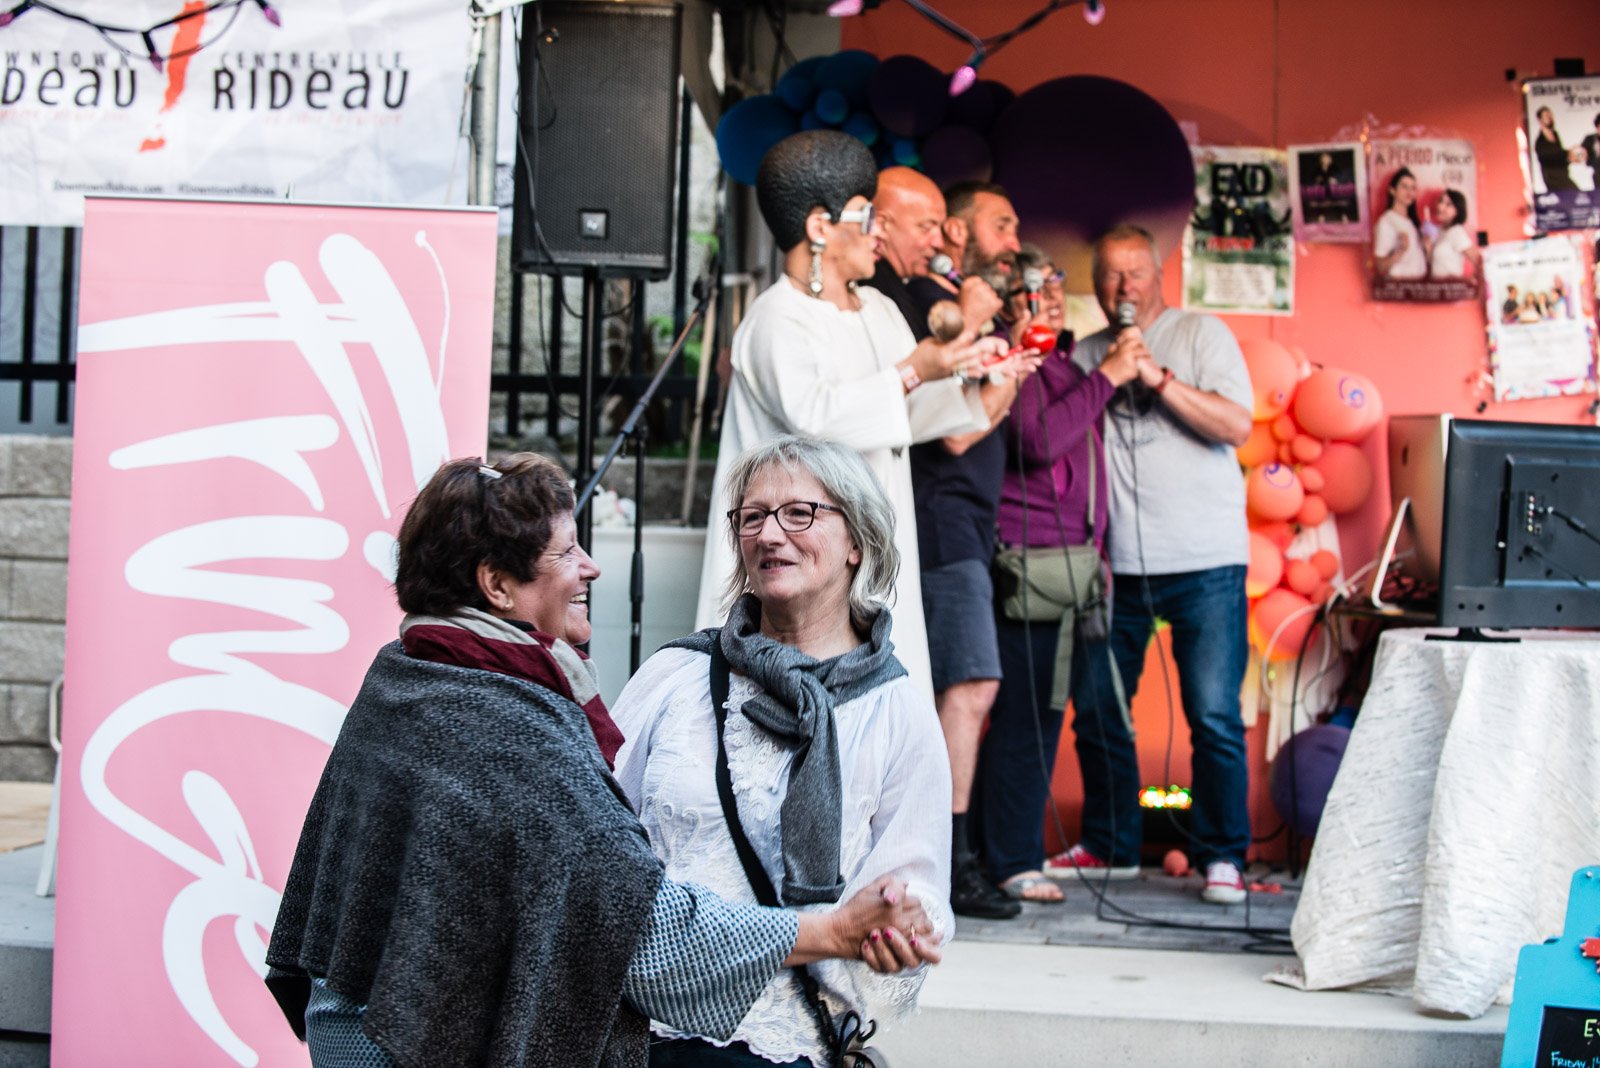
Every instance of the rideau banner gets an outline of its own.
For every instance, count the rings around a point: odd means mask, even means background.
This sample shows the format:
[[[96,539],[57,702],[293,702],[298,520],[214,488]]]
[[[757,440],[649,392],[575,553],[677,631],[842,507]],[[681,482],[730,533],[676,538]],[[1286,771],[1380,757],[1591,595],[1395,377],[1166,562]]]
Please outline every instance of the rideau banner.
[[[188,198],[234,197],[413,205],[462,203],[467,177],[458,138],[471,45],[471,21],[461,0],[273,0],[277,26],[253,0],[212,10],[171,0],[98,0],[71,6],[104,30],[26,5],[0,32],[0,225],[81,225],[85,195],[164,195]],[[144,36],[140,29],[190,11],[179,23]]]
[[[263,982],[265,948],[307,805],[343,717],[376,650],[395,637],[399,615],[391,588],[395,535],[407,504],[443,460],[484,452],[497,233],[494,209],[396,209],[90,198],[83,242],[69,577],[59,879],[54,957],[52,1063],[59,1065],[306,1065],[307,1058]]]

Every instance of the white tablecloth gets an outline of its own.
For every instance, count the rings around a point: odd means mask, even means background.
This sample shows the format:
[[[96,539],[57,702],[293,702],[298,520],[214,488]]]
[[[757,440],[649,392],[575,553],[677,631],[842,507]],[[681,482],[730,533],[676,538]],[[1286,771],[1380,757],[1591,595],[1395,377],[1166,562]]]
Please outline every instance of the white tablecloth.
[[[1392,630],[1381,637],[1371,684],[1324,811],[1291,932],[1309,989],[1323,989],[1377,981],[1410,985],[1419,1008],[1478,1017],[1497,999],[1508,1001],[1519,948],[1561,933],[1570,877],[1581,866],[1600,862],[1600,641],[1591,636],[1530,631],[1519,645],[1425,641],[1426,630]]]

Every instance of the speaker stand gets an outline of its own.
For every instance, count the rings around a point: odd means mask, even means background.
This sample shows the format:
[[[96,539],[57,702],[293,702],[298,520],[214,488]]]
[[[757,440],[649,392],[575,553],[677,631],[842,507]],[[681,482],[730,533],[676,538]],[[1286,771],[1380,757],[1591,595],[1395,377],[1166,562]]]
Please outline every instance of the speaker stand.
[[[595,409],[595,368],[602,355],[604,321],[602,313],[603,287],[597,268],[589,267],[582,272],[582,315],[580,351],[580,404],[578,416],[578,431],[576,484],[580,486],[588,485],[594,471]],[[577,517],[577,538],[585,552],[592,552],[593,518],[592,508],[580,508]]]

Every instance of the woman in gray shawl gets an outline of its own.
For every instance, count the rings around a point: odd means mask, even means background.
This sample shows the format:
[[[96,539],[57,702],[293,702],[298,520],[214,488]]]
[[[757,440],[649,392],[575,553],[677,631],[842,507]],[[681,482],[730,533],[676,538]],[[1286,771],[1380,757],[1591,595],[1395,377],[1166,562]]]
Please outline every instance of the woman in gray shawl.
[[[728,528],[737,555],[726,624],[672,644],[645,663],[618,699],[615,715],[628,739],[618,756],[619,777],[670,877],[705,885],[729,901],[772,900],[816,916],[887,874],[903,879],[932,921],[910,932],[874,932],[861,962],[828,962],[774,976],[729,1038],[666,1021],[656,1023],[651,1068],[712,1065],[834,1065],[850,1038],[913,1012],[925,967],[954,926],[949,907],[950,777],[935,708],[894,656],[886,599],[894,587],[898,567],[892,506],[862,456],[845,446],[785,435],[746,451],[728,471]]]
[[[889,924],[909,929],[927,921],[898,881],[875,882],[831,918],[728,903],[700,887],[666,879],[609,768],[623,738],[600,699],[591,665],[575,647],[589,640],[588,587],[600,572],[577,542],[566,473],[546,459],[522,453],[489,466],[467,459],[443,466],[414,501],[400,528],[396,591],[405,615],[399,639],[380,650],[341,729],[308,813],[269,946],[267,982],[318,1068],[386,1068],[399,1065],[597,1065],[638,1068],[646,1063],[646,1016],[727,1036],[782,964],[861,955],[861,943]]]

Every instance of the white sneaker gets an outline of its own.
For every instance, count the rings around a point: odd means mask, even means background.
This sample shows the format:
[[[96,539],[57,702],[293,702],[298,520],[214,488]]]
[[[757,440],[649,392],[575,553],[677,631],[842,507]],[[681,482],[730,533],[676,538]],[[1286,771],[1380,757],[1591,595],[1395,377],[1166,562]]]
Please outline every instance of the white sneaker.
[[[1208,864],[1206,870],[1206,882],[1201,894],[1202,899],[1210,903],[1227,905],[1243,903],[1246,899],[1247,892],[1239,869],[1232,863],[1225,861],[1215,861]]]

